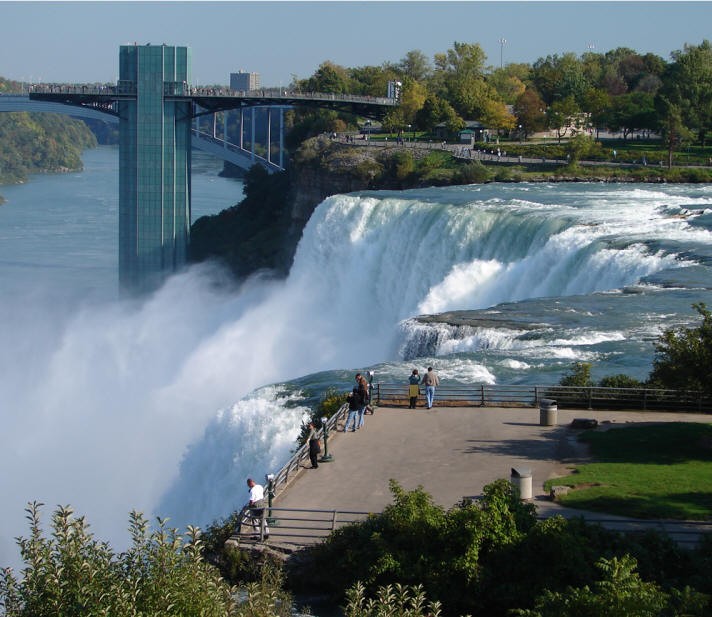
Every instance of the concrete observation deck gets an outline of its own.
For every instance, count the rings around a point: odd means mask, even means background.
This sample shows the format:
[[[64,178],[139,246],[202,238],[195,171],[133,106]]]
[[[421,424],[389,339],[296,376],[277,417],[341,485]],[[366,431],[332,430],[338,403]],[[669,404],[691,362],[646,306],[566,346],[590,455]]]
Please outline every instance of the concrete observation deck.
[[[329,434],[328,447],[334,461],[320,464],[317,470],[305,469],[274,499],[274,507],[281,508],[331,509],[344,511],[379,512],[392,501],[388,480],[394,478],[407,491],[421,485],[442,507],[449,508],[465,497],[479,497],[484,486],[500,478],[510,478],[511,468],[527,468],[531,470],[533,499],[541,516],[567,510],[548,500],[542,485],[548,479],[568,474],[568,465],[586,459],[586,452],[577,441],[578,431],[568,427],[574,418],[595,418],[604,427],[641,423],[678,421],[711,423],[712,416],[702,414],[647,412],[558,410],[558,425],[540,426],[538,408],[437,407],[437,401],[432,410],[378,407],[374,415],[365,415],[365,426],[356,432]],[[572,510],[573,515],[580,516],[586,513]]]

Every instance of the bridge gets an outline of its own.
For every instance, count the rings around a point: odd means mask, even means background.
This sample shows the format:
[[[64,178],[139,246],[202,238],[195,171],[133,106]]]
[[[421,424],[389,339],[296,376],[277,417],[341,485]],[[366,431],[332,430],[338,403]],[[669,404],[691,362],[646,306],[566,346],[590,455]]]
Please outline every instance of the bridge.
[[[280,171],[284,169],[281,146],[279,161],[273,161],[268,157],[260,156],[256,151],[256,142],[253,138],[249,144],[236,144],[227,139],[226,130],[220,136],[215,123],[212,131],[206,131],[201,129],[196,122],[191,130],[192,134],[191,144],[192,148],[202,151],[245,170],[249,169],[256,164],[262,166],[270,172]],[[95,120],[117,125],[119,124],[119,116],[88,106],[79,106],[63,103],[38,100],[33,100],[27,95],[5,95],[0,97],[0,112],[56,113],[82,119]],[[280,142],[282,138],[280,133]]]
[[[277,89],[238,92],[220,88],[191,87],[191,50],[186,47],[140,45],[121,45],[119,57],[119,79],[116,86],[66,85],[52,84],[32,87],[28,101],[85,109],[84,113],[98,113],[118,119],[120,150],[119,182],[119,280],[122,291],[134,294],[148,292],[158,287],[167,275],[182,268],[187,260],[190,229],[191,151],[192,144],[243,167],[260,164],[272,172],[283,168],[283,109],[291,107],[311,107],[350,113],[368,118],[380,118],[397,104],[396,99],[335,94],[306,93]],[[268,116],[267,156],[256,157],[254,145],[254,113],[251,150],[246,149],[242,140],[244,122],[243,111],[250,108],[266,108]],[[222,139],[218,137],[215,121],[212,134],[201,130],[195,121],[203,116],[237,109],[240,114],[240,143],[229,144],[224,123]],[[279,162],[271,159],[272,109],[280,113]]]

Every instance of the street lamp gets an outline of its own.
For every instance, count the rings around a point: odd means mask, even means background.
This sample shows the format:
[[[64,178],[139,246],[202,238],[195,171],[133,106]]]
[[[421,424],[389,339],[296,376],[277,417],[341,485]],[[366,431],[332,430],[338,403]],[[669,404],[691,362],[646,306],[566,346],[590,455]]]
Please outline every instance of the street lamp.
[[[504,37],[499,39],[500,47],[500,68],[504,67],[503,66],[503,48],[507,41]]]
[[[328,452],[328,429],[327,422],[328,418],[324,415],[321,419],[323,429],[324,443],[324,453],[319,462],[330,462],[333,460],[333,456]]]

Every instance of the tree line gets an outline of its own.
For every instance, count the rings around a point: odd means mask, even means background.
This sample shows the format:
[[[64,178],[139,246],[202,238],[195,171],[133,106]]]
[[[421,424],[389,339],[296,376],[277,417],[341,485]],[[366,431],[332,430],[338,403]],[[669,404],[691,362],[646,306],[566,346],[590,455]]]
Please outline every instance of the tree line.
[[[83,149],[96,146],[96,139],[85,123],[59,114],[13,112],[0,114],[0,181],[0,185],[26,181],[30,174],[51,171],[82,170],[81,154]],[[0,93],[16,91],[19,85],[0,77]]]
[[[670,153],[685,144],[695,142],[704,146],[712,125],[712,45],[705,39],[700,45],[686,45],[682,50],[672,51],[669,61],[653,53],[642,54],[630,48],[620,47],[604,53],[587,52],[579,56],[571,52],[549,55],[532,63],[511,63],[496,69],[487,65],[486,55],[479,44],[455,42],[446,52],[435,54],[432,61],[420,50],[409,51],[399,62],[386,62],[379,66],[347,68],[325,60],[310,78],[293,80],[292,88],[312,91],[385,96],[388,81],[400,81],[400,106],[388,114],[383,125],[389,131],[410,129],[430,132],[442,122],[452,134],[465,127],[465,121],[478,121],[491,130],[525,139],[533,133],[547,129],[563,136],[606,128],[627,138],[635,131],[650,131],[660,135]],[[327,115],[312,112],[305,114],[323,130],[344,130],[350,120],[335,113]]]

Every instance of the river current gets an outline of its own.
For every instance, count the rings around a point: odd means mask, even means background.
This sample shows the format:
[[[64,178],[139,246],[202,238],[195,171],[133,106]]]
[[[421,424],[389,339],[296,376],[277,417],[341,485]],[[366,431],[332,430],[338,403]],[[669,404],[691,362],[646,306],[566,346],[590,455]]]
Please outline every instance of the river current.
[[[240,286],[215,284],[227,279],[217,266],[199,265],[171,278],[161,290],[140,302],[117,297],[117,151],[107,147],[86,152],[84,173],[38,176],[22,186],[1,187],[8,203],[0,207],[0,411],[3,421],[0,486],[4,507],[0,515],[0,564],[17,562],[13,537],[25,533],[22,509],[29,500],[72,505],[90,521],[97,535],[121,548],[126,543],[126,522],[131,508],[170,518],[176,526],[208,523],[245,503],[245,476],[262,477],[287,461],[303,417],[328,387],[349,389],[355,370],[374,370],[378,381],[404,381],[411,369],[434,365],[443,381],[474,383],[556,383],[576,360],[592,362],[594,379],[621,372],[644,379],[651,368],[655,339],[666,326],[695,323],[694,302],[712,303],[712,187],[701,185],[583,184],[494,184],[332,196],[318,207],[305,230],[288,280],[278,282],[259,275]],[[204,159],[193,172],[194,215],[214,212],[240,201],[241,183],[217,177],[215,165]],[[413,318],[467,310],[472,325],[456,328]]]

